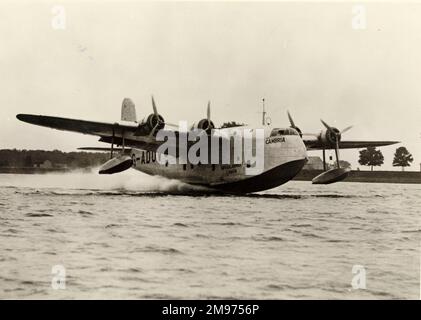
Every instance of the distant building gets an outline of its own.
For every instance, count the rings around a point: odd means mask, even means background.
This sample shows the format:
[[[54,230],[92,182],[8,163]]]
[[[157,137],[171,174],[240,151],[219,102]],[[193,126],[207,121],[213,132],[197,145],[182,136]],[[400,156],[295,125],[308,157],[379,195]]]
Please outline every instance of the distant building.
[[[306,170],[323,170],[323,162],[321,158],[316,156],[310,156],[308,157],[308,161],[306,164],[303,169]]]
[[[52,162],[50,160],[46,160],[38,166],[41,168],[47,169],[52,168]]]
[[[34,162],[33,165],[34,168],[39,168],[42,163],[43,162]]]

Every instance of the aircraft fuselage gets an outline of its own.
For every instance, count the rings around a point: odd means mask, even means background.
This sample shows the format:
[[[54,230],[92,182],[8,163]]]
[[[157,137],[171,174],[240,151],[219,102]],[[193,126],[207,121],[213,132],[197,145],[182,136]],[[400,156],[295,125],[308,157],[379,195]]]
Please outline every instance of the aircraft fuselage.
[[[188,162],[185,164],[163,164],[160,160],[161,155],[154,152],[138,149],[131,149],[131,155],[133,162],[133,168],[150,175],[157,175],[172,179],[176,179],[189,184],[200,185],[229,192],[254,192],[276,187],[292,179],[302,168],[307,160],[307,155],[306,148],[300,136],[296,134],[291,134],[291,130],[278,129],[287,134],[273,134],[273,129],[265,128],[264,151],[264,164],[262,172],[258,174],[250,174],[246,171],[250,164],[243,162],[239,163],[217,164],[192,164]]]

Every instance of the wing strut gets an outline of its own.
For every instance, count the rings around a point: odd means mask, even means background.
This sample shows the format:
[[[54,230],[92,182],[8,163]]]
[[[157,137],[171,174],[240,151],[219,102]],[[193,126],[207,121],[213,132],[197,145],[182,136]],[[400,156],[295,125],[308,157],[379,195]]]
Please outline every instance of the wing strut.
[[[114,154],[115,132],[115,128],[113,125],[112,130],[110,159],[99,168],[99,174],[112,174],[121,172],[126,170],[132,167],[134,163],[132,157],[128,155],[125,155],[125,137],[124,135],[125,131],[123,127],[121,132],[122,136],[122,139],[120,152],[114,159],[113,152]]]
[[[115,130],[113,125],[112,132],[111,148],[110,157],[111,160],[113,158],[114,144]]]
[[[122,154],[124,154],[125,146],[125,142],[124,131],[124,127],[122,130]]]

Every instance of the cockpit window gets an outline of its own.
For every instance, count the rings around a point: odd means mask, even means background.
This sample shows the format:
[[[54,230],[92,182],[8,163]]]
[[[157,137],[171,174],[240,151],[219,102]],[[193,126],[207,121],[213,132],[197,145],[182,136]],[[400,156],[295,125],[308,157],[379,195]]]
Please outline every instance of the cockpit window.
[[[299,135],[297,131],[295,129],[291,128],[276,128],[272,130],[271,135],[272,136],[276,136],[293,135]]]

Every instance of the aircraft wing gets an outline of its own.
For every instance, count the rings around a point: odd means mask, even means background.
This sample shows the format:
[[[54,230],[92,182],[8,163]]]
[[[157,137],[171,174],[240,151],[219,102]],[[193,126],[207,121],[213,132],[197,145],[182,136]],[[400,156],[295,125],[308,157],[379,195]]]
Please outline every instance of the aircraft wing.
[[[16,119],[32,124],[59,130],[74,132],[90,135],[99,136],[99,142],[112,143],[117,146],[122,146],[123,142],[123,134],[124,136],[124,143],[125,147],[134,148],[156,152],[159,147],[165,141],[158,141],[154,135],[144,135],[142,128],[145,124],[132,122],[108,123],[73,119],[40,115],[24,114],[18,114]],[[167,144],[168,148],[168,153],[173,156],[178,158],[181,156],[179,152],[181,147],[176,142],[180,139],[175,139],[175,145],[173,149],[170,141]],[[160,131],[165,135],[179,137],[179,130],[168,130],[164,129]],[[108,148],[91,148],[82,148],[82,150],[101,151],[108,151]],[[194,144],[194,141],[187,141],[187,148]],[[118,151],[120,149],[116,148],[114,150]]]
[[[390,145],[395,144],[400,142],[397,141],[339,141],[339,149],[354,149],[372,147],[377,147]],[[308,150],[336,149],[334,145],[328,145],[323,143],[317,139],[302,139],[305,144],[307,149]]]
[[[118,126],[119,130],[124,129],[128,131],[134,131],[137,127],[136,125],[132,126],[124,125],[123,126],[117,123],[107,123],[73,119],[57,117],[37,115],[25,114],[19,114],[15,117],[21,121],[36,125],[42,126],[65,131],[69,131],[92,135],[101,136],[112,136],[112,132],[113,128],[117,129]]]
[[[74,132],[90,135],[98,136],[100,137],[99,141],[109,143],[113,142],[117,145],[122,145],[123,135],[124,137],[125,146],[129,147],[140,148],[145,150],[154,151],[164,142],[156,140],[154,136],[137,135],[139,128],[143,124],[132,123],[128,122],[122,123],[110,123],[81,120],[57,117],[26,114],[19,114],[15,117],[21,121],[36,125],[47,127],[59,130]]]

